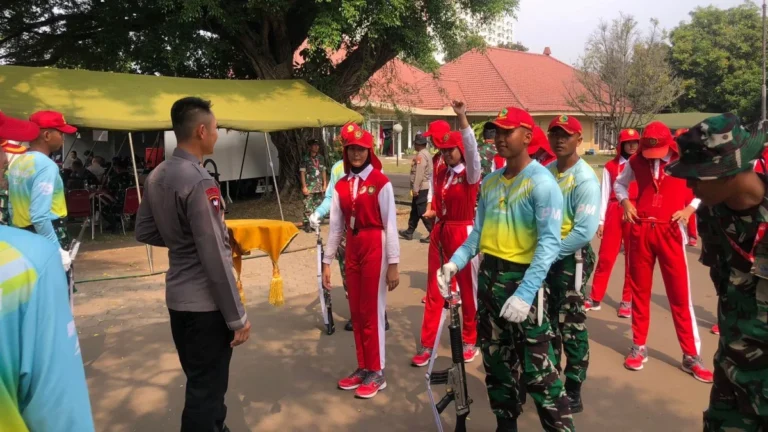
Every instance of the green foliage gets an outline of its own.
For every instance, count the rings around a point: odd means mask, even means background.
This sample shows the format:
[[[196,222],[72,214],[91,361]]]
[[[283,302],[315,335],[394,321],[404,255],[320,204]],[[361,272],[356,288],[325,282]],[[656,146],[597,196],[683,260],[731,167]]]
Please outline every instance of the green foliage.
[[[520,42],[511,42],[507,43],[503,43],[498,45],[498,47],[512,50],[524,52],[528,52],[529,48],[524,45]]]
[[[691,22],[683,23],[671,32],[670,61],[677,75],[683,79],[684,94],[678,102],[680,111],[721,112],[730,111],[736,113],[746,122],[756,121],[760,118],[761,73],[762,27],[759,7],[749,1],[739,6],[724,10],[711,6],[694,10],[691,14]]]
[[[454,41],[449,45],[446,46],[445,51],[445,61],[448,62],[454,60],[470,50],[475,49],[482,50],[488,46],[482,36],[475,34],[469,34],[466,38]]]

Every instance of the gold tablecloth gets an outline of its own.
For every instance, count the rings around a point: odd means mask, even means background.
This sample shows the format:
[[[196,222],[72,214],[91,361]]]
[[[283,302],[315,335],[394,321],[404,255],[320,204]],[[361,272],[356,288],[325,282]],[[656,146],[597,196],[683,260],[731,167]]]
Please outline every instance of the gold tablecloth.
[[[283,291],[283,282],[279,272],[278,261],[280,254],[284,251],[299,232],[296,226],[292,223],[283,221],[250,219],[246,220],[225,220],[228,229],[233,258],[233,262],[237,277],[237,285],[241,300],[245,305],[245,297],[240,277],[242,268],[242,257],[249,254],[254,250],[259,250],[265,253],[270,257],[273,267],[273,275],[270,285],[269,303],[278,306],[284,304]]]

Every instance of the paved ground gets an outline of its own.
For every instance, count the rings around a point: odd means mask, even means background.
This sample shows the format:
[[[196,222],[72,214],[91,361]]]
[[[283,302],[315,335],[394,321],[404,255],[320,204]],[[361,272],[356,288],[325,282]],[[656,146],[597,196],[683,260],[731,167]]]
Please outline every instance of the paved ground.
[[[360,401],[334,387],[337,379],[354,369],[353,335],[341,329],[349,314],[341,288],[334,291],[334,310],[339,331],[333,336],[322,335],[316,291],[315,250],[305,250],[284,255],[280,264],[289,301],[280,309],[266,304],[271,267],[266,257],[245,261],[243,278],[249,302],[248,309],[253,325],[251,341],[234,351],[228,397],[228,424],[233,431],[430,431],[435,430],[424,384],[424,370],[409,367],[409,357],[416,348],[422,313],[421,299],[426,281],[426,244],[402,242],[401,286],[387,298],[391,330],[387,335],[387,364],[388,388],[372,401]],[[163,275],[80,284],[76,300],[76,314],[95,420],[99,431],[178,431],[185,383],[172,342],[164,300]],[[694,380],[679,370],[680,354],[660,276],[656,275],[653,299],[649,362],[642,372],[628,372],[622,366],[623,357],[631,344],[628,321],[615,317],[620,278],[613,278],[603,310],[589,315],[592,356],[589,379],[584,388],[585,412],[576,416],[577,427],[583,431],[701,431],[701,418],[711,388]],[[116,250],[84,252],[78,259],[78,279],[147,272],[144,247],[134,246]],[[693,295],[702,341],[702,353],[709,366],[716,347],[716,337],[707,332],[713,323],[716,298],[706,271],[697,261],[698,249],[689,250]],[[483,384],[482,363],[478,360],[468,366],[470,394],[475,401],[469,423],[470,431],[496,430]],[[531,401],[520,421],[521,430],[541,430]],[[290,248],[294,250],[313,246],[314,236],[301,233]],[[165,250],[155,249],[158,270],[166,266]],[[451,412],[444,413],[447,430],[452,430]],[[447,355],[447,334],[443,335],[441,354]],[[339,276],[334,266],[334,284],[340,286]],[[619,263],[613,274],[621,275],[624,267]],[[440,357],[438,367],[444,367],[449,359]]]

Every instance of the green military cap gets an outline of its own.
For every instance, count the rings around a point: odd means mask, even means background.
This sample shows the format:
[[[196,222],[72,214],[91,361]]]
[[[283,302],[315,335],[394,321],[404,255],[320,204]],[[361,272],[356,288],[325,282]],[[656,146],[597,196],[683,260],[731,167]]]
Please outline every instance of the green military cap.
[[[665,170],[671,176],[681,178],[708,180],[731,176],[752,169],[752,162],[760,157],[766,144],[765,139],[766,135],[763,130],[751,132],[742,127],[737,116],[731,113],[727,113],[706,119],[692,128],[677,139],[680,155],[678,160],[668,165]]]

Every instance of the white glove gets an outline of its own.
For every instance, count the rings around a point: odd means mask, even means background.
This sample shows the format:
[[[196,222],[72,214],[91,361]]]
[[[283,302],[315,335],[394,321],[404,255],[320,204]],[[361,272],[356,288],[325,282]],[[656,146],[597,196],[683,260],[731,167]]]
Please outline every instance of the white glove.
[[[63,267],[65,272],[68,272],[70,269],[72,261],[68,252],[60,248],[59,250]]]
[[[500,317],[502,317],[510,322],[519,323],[523,322],[528,316],[531,306],[519,297],[517,296],[511,296],[504,304],[501,309]]]
[[[312,213],[309,217],[309,222],[311,229],[315,229],[319,228],[320,224],[321,224],[322,220],[318,214],[316,213]]]
[[[458,268],[456,264],[452,262],[448,262],[448,263],[442,266],[442,268],[437,271],[437,280],[440,293],[443,298],[448,299],[452,296],[451,289],[451,279],[459,272]]]

